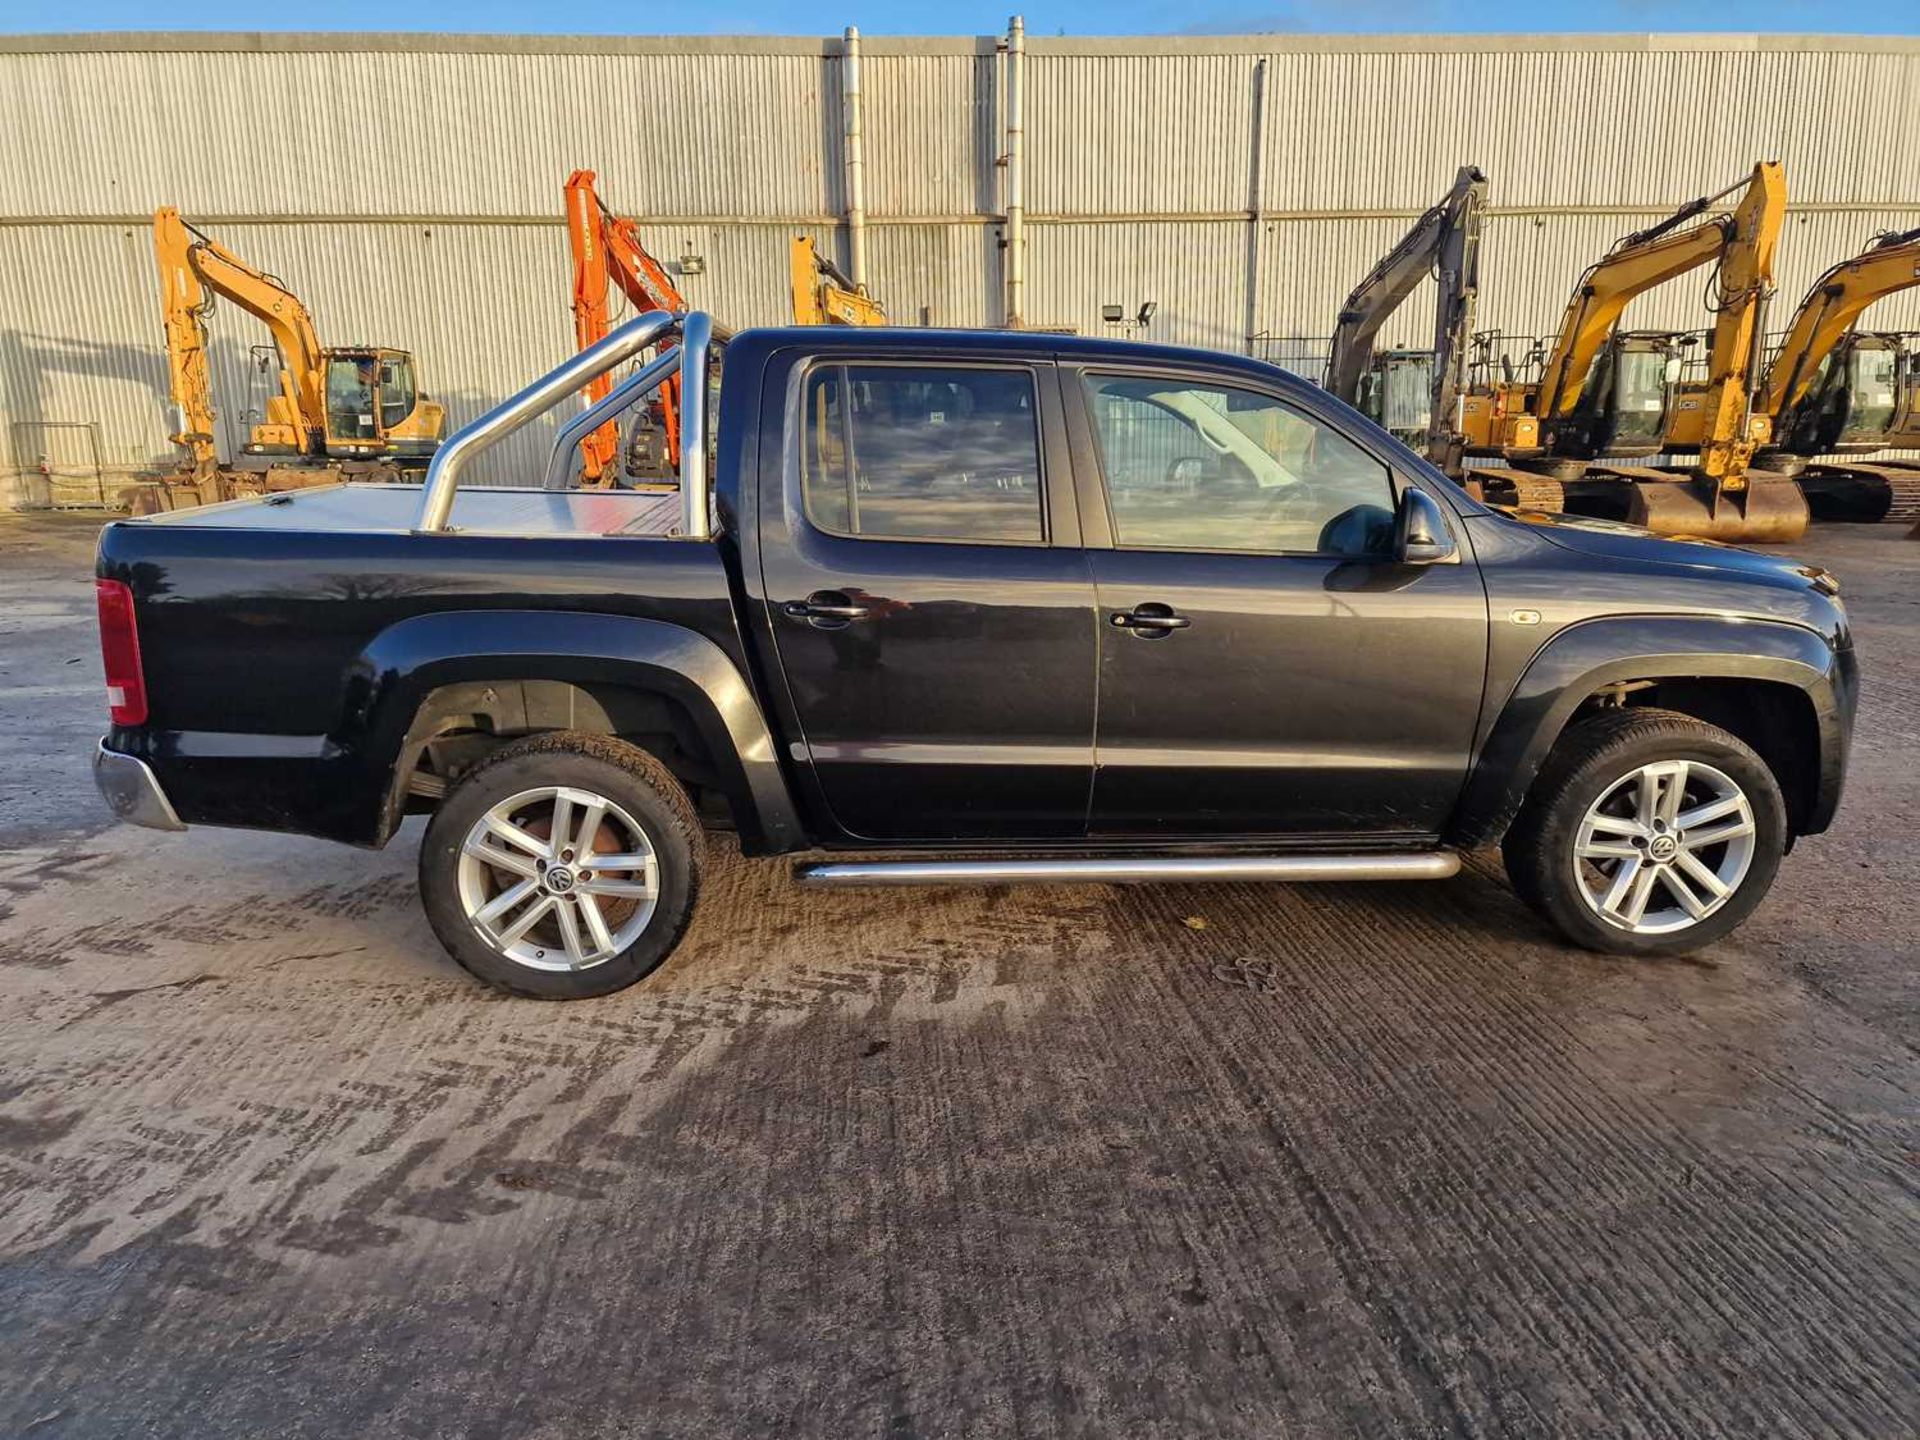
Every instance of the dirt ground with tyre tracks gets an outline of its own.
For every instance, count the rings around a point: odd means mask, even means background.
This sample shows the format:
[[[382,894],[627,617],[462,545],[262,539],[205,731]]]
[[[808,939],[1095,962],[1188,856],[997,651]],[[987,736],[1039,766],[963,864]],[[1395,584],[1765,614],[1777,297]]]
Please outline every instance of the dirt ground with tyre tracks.
[[[500,998],[446,960],[413,899],[417,821],[383,854],[213,829],[172,836],[108,826],[86,770],[103,719],[84,516],[0,518],[0,1436],[1167,1436],[1887,1436],[1913,1432],[1920,1401],[1920,1210],[1914,962],[1920,953],[1920,548],[1891,527],[1818,529],[1800,549],[1840,573],[1858,629],[1867,687],[1851,783],[1835,832],[1803,842],[1747,928],[1689,961],[1627,962],[1566,950],[1513,898],[1490,855],[1452,882],[1418,885],[809,893],[716,839],[701,907],[681,952],[651,981],[608,1000],[556,1006]]]

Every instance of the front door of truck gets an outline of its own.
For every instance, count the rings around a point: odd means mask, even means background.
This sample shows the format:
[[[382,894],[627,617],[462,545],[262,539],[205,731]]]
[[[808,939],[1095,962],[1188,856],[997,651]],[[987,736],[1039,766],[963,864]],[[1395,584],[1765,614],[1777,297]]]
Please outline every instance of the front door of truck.
[[[1069,481],[1050,472],[1044,435],[1063,433],[1053,369],[1023,359],[927,363],[849,356],[817,359],[784,386],[784,471],[776,494],[762,489],[761,563],[768,617],[798,738],[794,758],[805,762],[831,823],[850,837],[889,840],[1080,836],[1084,831],[1092,780],[1096,655],[1093,582],[1078,538]]]
[[[1481,578],[1472,560],[1420,566],[1395,563],[1390,550],[1397,479],[1380,456],[1326,413],[1260,390],[1177,373],[1118,369],[1063,377],[1063,390],[1084,403],[1075,417],[1084,524],[1096,581],[1103,637],[1092,833],[1122,835],[1428,836],[1440,829],[1464,782],[1484,678],[1488,612]]]

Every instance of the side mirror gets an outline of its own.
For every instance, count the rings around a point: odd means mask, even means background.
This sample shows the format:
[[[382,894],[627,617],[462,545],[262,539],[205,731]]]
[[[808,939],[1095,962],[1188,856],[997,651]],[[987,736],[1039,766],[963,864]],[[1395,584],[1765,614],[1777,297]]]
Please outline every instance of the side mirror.
[[[1394,516],[1393,555],[1398,562],[1408,564],[1433,564],[1452,560],[1456,554],[1456,545],[1451,535],[1444,512],[1439,502],[1417,486],[1408,485],[1399,497]]]

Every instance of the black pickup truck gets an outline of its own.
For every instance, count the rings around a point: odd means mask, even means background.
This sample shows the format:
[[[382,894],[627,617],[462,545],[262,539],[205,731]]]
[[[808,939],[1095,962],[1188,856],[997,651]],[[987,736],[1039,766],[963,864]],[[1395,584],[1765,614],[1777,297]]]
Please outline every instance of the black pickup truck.
[[[544,998],[607,994],[646,976],[672,952],[696,902],[706,829],[731,828],[747,855],[792,857],[802,884],[1441,878],[1463,850],[1500,842],[1514,887],[1577,944],[1634,955],[1693,948],[1727,933],[1758,905],[1793,839],[1826,828],[1839,799],[1856,696],[1856,663],[1833,577],[1791,560],[1482,506],[1356,412],[1272,366],[1216,353],[1037,334],[834,328],[719,332],[705,316],[645,315],[506,402],[443,446],[424,485],[340,485],[117,523],[102,532],[97,573],[112,722],[95,773],[114,811],[137,824],[245,826],[382,846],[409,813],[428,813],[418,872],[427,915],[457,961],[493,985]],[[679,387],[683,439],[678,492],[586,491],[570,484],[579,438],[668,380]],[[560,424],[541,485],[459,488],[470,459],[621,362],[662,347],[604,401]]]

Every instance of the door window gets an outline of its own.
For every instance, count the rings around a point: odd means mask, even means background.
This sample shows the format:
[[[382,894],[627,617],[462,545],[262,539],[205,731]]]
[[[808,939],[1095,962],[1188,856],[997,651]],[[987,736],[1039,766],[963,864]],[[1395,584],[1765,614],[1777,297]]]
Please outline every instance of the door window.
[[[1353,555],[1381,554],[1391,550],[1394,497],[1389,468],[1332,427],[1265,394],[1180,379],[1129,375],[1090,375],[1084,380],[1101,453],[1116,544],[1121,548]]]
[[[817,368],[808,376],[801,485],[807,517],[819,529],[854,537],[1000,543],[1044,543],[1035,391],[1031,372],[1016,368],[849,365]]]
[[[390,430],[403,424],[412,413],[416,404],[416,391],[412,360],[405,356],[389,356],[382,359],[379,369],[381,429]]]

